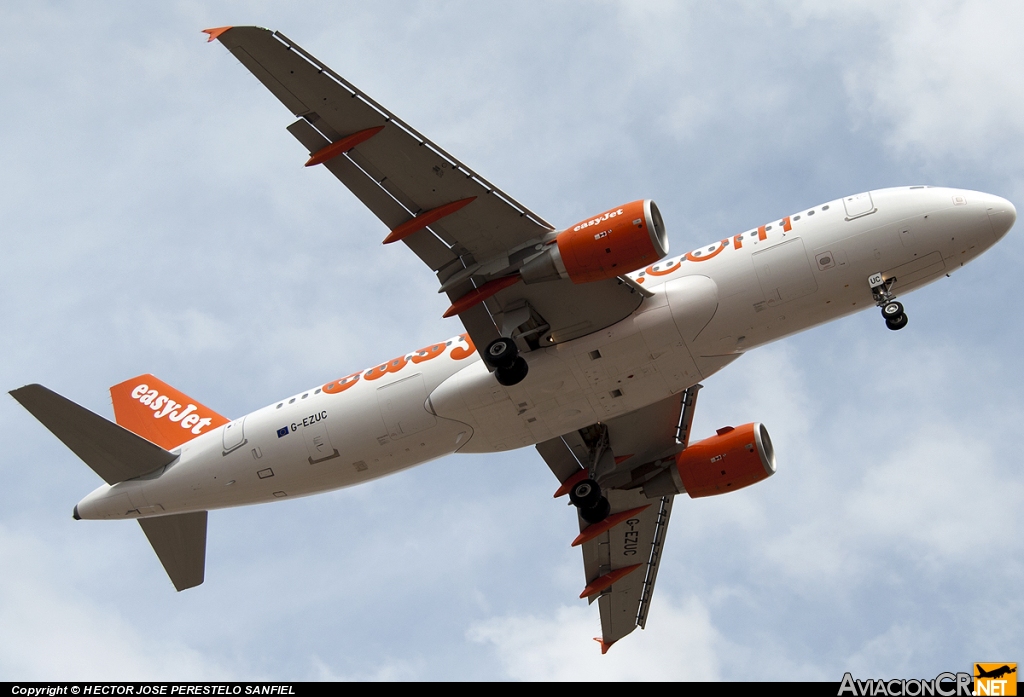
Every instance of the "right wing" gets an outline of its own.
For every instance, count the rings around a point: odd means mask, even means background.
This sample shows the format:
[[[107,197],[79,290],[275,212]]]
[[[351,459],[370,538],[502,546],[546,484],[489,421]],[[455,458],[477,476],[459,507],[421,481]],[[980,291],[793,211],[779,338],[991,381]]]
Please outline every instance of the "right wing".
[[[672,495],[649,498],[642,489],[644,483],[665,470],[673,455],[686,447],[699,385],[695,385],[679,395],[671,397],[637,411],[538,444],[536,448],[561,484],[555,496],[565,495],[572,485],[589,476],[596,476],[611,507],[608,517],[599,523],[589,524],[579,515],[580,534],[572,544],[582,548],[586,585],[580,597],[599,604],[603,635],[598,639],[604,653],[616,641],[646,624],[673,502]]]
[[[555,228],[437,146],[282,34],[257,27],[225,27],[205,31],[218,40],[295,115],[301,117],[287,129],[311,152],[311,162],[321,162],[392,231],[387,239],[400,239],[435,272],[454,303],[488,282],[507,279],[555,233]],[[532,337],[533,345],[550,345],[591,333],[623,319],[637,308],[643,298],[635,288],[616,279],[577,285],[566,279],[531,285],[517,283],[458,315],[480,351],[501,334],[509,336],[515,328]]]

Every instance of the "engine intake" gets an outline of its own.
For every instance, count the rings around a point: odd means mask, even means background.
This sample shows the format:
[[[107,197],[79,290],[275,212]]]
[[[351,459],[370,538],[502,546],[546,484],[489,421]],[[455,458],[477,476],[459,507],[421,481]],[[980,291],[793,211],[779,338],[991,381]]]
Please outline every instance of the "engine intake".
[[[669,244],[660,212],[653,200],[639,200],[620,206],[588,219],[559,233],[553,243],[549,244],[541,254],[523,265],[519,273],[527,284],[567,278],[578,284],[587,283],[613,278],[636,270],[654,263],[668,254]]]

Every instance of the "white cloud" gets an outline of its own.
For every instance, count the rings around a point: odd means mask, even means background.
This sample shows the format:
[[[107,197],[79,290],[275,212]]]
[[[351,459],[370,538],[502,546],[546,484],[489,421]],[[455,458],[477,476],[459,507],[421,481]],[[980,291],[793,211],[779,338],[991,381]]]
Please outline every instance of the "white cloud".
[[[594,608],[565,606],[559,607],[553,616],[509,616],[493,618],[472,626],[467,635],[471,641],[491,645],[509,678],[527,681],[715,680],[719,679],[720,650],[724,643],[711,623],[707,609],[699,599],[691,597],[682,602],[656,597],[647,630],[639,630],[613,645],[604,656],[591,637],[601,632]]]
[[[1020,143],[1024,132],[1024,80],[1018,67],[1024,63],[1024,45],[1018,40],[1024,27],[1024,6],[1008,0],[916,2],[880,2],[871,1],[847,3],[799,2],[789,8],[798,20],[827,20],[857,30],[869,24],[878,40],[867,44],[864,55],[853,57],[845,71],[844,81],[865,128],[882,126],[896,157],[910,157],[931,163],[940,157],[963,162],[997,162],[1000,167],[1015,170],[1021,155]]]
[[[44,551],[44,540],[18,534],[0,525],[0,557],[5,571],[0,577],[0,672],[8,680],[147,680],[230,680],[239,678],[234,670],[219,664],[177,636],[168,636],[162,627],[149,625],[144,617],[128,618],[116,601],[98,602],[53,579],[61,577],[58,561]]]

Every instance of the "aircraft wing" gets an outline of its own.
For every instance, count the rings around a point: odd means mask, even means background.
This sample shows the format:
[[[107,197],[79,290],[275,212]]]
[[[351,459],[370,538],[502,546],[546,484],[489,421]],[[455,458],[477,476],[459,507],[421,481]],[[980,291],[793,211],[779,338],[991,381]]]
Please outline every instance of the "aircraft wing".
[[[282,34],[257,27],[224,27],[205,31],[219,41],[300,119],[287,128],[311,152],[310,163],[322,163],[388,227],[388,241],[402,241],[435,272],[453,303],[488,282],[511,277],[541,243],[552,238],[555,228],[434,144]],[[616,279],[578,285],[566,280],[530,285],[519,283],[458,314],[478,349],[483,349],[495,338],[522,326],[549,345],[594,332],[629,315],[643,300],[635,287]]]
[[[685,392],[632,413],[537,444],[538,451],[562,485],[555,496],[564,495],[571,485],[595,471],[593,460],[598,459],[597,470],[604,468],[600,480],[610,506],[610,515],[601,523],[589,524],[578,515],[580,534],[572,543],[582,548],[586,585],[580,597],[599,604],[602,634],[598,639],[604,653],[617,640],[646,624],[673,502],[673,496],[648,498],[641,489],[644,481],[662,471],[667,457],[686,447],[699,384]]]

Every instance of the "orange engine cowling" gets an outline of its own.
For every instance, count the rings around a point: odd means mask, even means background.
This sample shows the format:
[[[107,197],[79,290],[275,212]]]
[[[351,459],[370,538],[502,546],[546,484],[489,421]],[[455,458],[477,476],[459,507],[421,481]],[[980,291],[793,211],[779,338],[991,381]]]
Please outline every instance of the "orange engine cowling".
[[[532,259],[521,268],[520,273],[526,283],[532,283],[567,278],[578,284],[593,282],[616,277],[652,264],[667,255],[669,246],[663,221],[655,203],[650,200],[639,200],[624,205],[588,219],[558,234],[554,244],[549,244],[543,253]]]
[[[751,423],[735,428],[723,428],[714,436],[690,445],[676,456],[676,467],[686,493],[692,498],[722,494],[754,484],[774,474],[776,470],[775,453],[766,428],[761,423]]]

